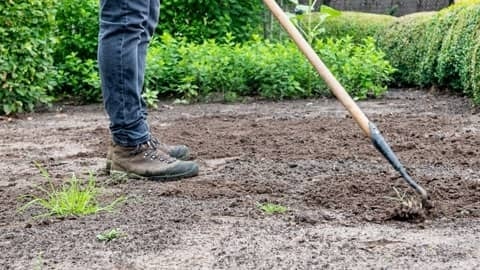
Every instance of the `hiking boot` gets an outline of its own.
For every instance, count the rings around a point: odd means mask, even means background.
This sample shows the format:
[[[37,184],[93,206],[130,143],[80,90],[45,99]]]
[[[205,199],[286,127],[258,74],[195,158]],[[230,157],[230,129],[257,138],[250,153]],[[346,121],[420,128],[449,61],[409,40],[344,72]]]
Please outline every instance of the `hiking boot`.
[[[190,152],[188,147],[184,145],[168,145],[161,142],[157,139],[152,137],[151,141],[155,144],[156,148],[165,153],[166,153],[172,157],[181,160],[188,160]]]
[[[194,176],[198,174],[198,166],[195,162],[178,160],[170,156],[157,148],[157,144],[152,140],[135,147],[125,147],[118,145],[112,145],[110,153],[111,157],[109,172],[113,175],[117,175],[121,176],[126,175],[133,178],[145,178],[153,180],[161,180],[165,181]]]
[[[156,149],[157,149],[163,152],[176,159],[183,160],[188,160],[189,158],[190,152],[188,147],[184,145],[168,145],[160,142],[155,138],[153,138],[149,141],[155,145]],[[111,142],[109,147],[107,151],[106,164],[106,166],[105,171],[107,175],[110,173],[112,156],[112,150],[114,146],[114,142]]]

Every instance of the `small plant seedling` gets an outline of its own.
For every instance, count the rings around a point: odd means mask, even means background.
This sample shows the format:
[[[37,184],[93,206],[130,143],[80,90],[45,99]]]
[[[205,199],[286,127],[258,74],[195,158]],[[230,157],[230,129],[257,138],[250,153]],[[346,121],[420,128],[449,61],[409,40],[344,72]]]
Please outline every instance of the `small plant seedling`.
[[[100,194],[100,189],[96,184],[96,177],[90,172],[87,183],[84,186],[78,178],[74,175],[68,180],[68,182],[59,187],[55,187],[47,171],[38,164],[36,164],[40,171],[43,177],[47,179],[49,186],[48,190],[39,186],[39,189],[45,194],[42,196],[24,196],[33,198],[18,210],[21,212],[29,208],[35,206],[39,206],[47,210],[47,212],[33,217],[37,218],[53,216],[61,217],[74,216],[83,216],[97,213],[103,211],[113,211],[115,206],[126,199],[122,196],[111,203],[103,207],[98,203],[97,199]]]
[[[96,235],[97,240],[98,240],[102,242],[109,242],[115,239],[126,236],[127,235],[120,230],[121,229],[114,228],[110,230]]]
[[[278,204],[268,203],[259,203],[258,202],[257,207],[265,213],[268,214],[282,214],[286,212],[287,210],[288,209],[284,206]]]

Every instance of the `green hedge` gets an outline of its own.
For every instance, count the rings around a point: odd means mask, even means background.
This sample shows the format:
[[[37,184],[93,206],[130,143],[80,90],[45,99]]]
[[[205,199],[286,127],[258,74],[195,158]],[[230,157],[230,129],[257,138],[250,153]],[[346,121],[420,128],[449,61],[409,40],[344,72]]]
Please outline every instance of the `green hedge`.
[[[480,72],[478,50],[480,39],[480,4],[463,4],[452,6],[434,14],[419,14],[402,18],[385,29],[382,33],[378,35],[380,47],[387,52],[387,57],[398,70],[397,81],[402,85],[408,85],[425,86],[434,85],[441,88],[445,88],[462,93],[472,98],[476,104],[480,103]]]
[[[367,13],[343,11],[340,16],[333,16],[326,19],[324,26],[325,30],[324,37],[336,37],[351,36],[356,43],[367,37],[372,37],[376,36],[378,32],[383,30],[387,25],[396,20],[396,18],[392,16]]]
[[[476,72],[479,72],[477,62],[476,47],[478,49],[480,25],[480,6],[478,4],[451,10],[444,16],[449,19],[452,23],[444,23],[450,27],[443,35],[442,45],[439,52],[435,69],[435,83],[442,86],[448,87],[457,91],[462,91],[466,94],[473,97],[477,97],[480,93],[477,92],[480,81],[476,80]]]
[[[425,77],[420,71],[419,62],[424,56],[428,44],[423,42],[427,26],[436,13],[434,12],[424,12],[420,13],[416,13],[398,18],[376,34],[377,42],[380,48],[386,52],[386,57],[397,70],[395,74],[393,83],[397,86],[409,86],[423,84],[427,84]]]
[[[329,18],[325,24],[326,36],[341,37],[347,35],[354,36],[354,40],[358,40],[361,36],[372,35],[377,39],[378,47],[386,52],[386,57],[397,70],[394,82],[396,86],[416,86],[427,87],[433,85],[462,93],[472,98],[476,104],[480,104],[480,44],[480,0],[466,0],[437,12],[429,12],[417,13],[397,18],[361,13],[343,12],[342,16]]]
[[[53,60],[52,55],[55,44],[54,34],[54,14],[53,1],[47,0],[23,0],[7,1],[0,1],[0,85],[0,114],[6,114],[33,110],[34,106],[40,103],[49,103],[52,99],[47,95],[47,91],[55,86]]]
[[[433,84],[438,85],[435,76],[435,71],[437,66],[440,50],[442,46],[443,39],[453,23],[458,10],[453,10],[453,12],[440,12],[436,14],[432,18],[427,24],[425,28],[425,34],[418,41],[425,43],[424,51],[420,52],[422,56],[418,61],[417,65],[411,68],[417,68],[420,75],[418,79],[420,85],[431,85]]]

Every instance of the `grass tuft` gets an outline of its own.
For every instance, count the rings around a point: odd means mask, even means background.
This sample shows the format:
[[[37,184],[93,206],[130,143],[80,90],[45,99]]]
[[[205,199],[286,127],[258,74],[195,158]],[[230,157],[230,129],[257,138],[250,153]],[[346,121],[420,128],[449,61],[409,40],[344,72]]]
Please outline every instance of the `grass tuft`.
[[[97,200],[98,196],[101,195],[101,190],[96,184],[96,178],[91,172],[89,175],[86,184],[82,185],[82,181],[74,175],[65,183],[59,187],[55,187],[47,171],[38,164],[37,165],[43,177],[47,179],[49,185],[48,189],[37,187],[43,192],[43,196],[24,196],[32,199],[18,210],[22,212],[34,206],[39,206],[47,211],[44,213],[33,217],[36,218],[55,216],[59,217],[76,216],[83,216],[93,214],[104,211],[111,212],[117,205],[126,200],[123,196],[117,199],[105,206],[101,206]]]
[[[268,203],[257,203],[257,207],[262,211],[267,214],[282,214],[286,212],[288,210],[287,207],[278,204]]]

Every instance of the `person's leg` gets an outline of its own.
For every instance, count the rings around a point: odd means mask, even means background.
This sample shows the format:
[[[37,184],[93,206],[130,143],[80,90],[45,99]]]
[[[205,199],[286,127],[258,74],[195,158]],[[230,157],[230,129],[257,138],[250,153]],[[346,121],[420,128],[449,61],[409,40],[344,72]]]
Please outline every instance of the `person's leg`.
[[[146,30],[141,33],[138,49],[138,75],[138,88],[144,90],[144,83],[146,64],[146,59],[148,46],[158,24],[160,8],[160,0],[149,0],[149,10],[148,19],[144,23],[144,29]],[[184,145],[168,145],[155,139],[156,146],[162,151],[168,154],[172,157],[179,159],[184,160],[188,159],[190,152],[188,147]],[[146,104],[142,96],[141,98],[142,113],[146,122],[148,113]]]
[[[138,51],[142,34],[146,31],[145,26],[149,13],[150,0],[133,1],[127,0],[100,0],[100,26],[98,56],[100,75],[105,108],[110,119],[110,128],[114,143],[123,146],[134,146],[144,143],[150,139],[148,124],[143,114],[141,92],[141,87],[138,82],[141,70],[139,70],[139,53],[147,53]]]
[[[158,24],[159,15],[160,7],[160,0],[149,0],[149,8],[148,19],[144,23],[143,27],[146,30],[142,32],[138,48],[138,52],[139,56],[138,61],[138,83],[139,89],[144,90],[144,83],[146,63],[147,48]],[[147,107],[144,99],[141,97],[142,112],[146,120],[147,117]]]
[[[195,162],[179,161],[170,157],[179,153],[167,151],[172,149],[162,150],[159,143],[151,137],[146,119],[146,108],[141,96],[144,76],[146,50],[153,31],[148,32],[151,9],[158,9],[159,5],[151,6],[151,0],[100,0],[100,24],[98,58],[105,108],[110,119],[110,127],[113,142],[109,148],[107,155],[107,172],[118,173],[158,180],[168,180],[192,176],[198,174],[198,166]]]

